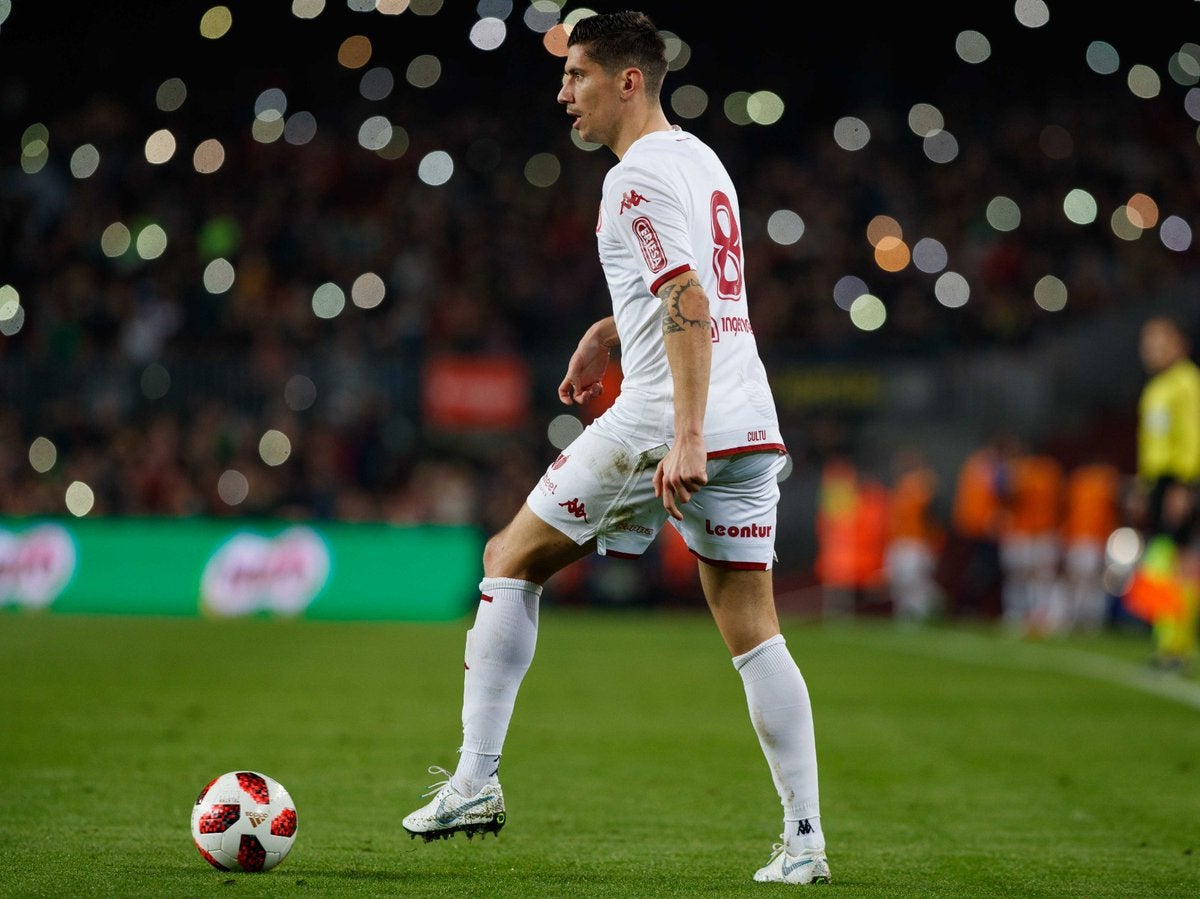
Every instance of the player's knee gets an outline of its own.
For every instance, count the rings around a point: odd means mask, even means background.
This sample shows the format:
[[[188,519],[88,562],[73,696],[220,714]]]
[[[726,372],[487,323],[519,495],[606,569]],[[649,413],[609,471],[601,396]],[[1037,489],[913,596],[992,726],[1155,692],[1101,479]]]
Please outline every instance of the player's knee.
[[[484,574],[488,577],[498,577],[509,576],[507,572],[509,566],[506,550],[507,542],[505,538],[505,532],[501,531],[488,539],[485,544],[482,559]]]

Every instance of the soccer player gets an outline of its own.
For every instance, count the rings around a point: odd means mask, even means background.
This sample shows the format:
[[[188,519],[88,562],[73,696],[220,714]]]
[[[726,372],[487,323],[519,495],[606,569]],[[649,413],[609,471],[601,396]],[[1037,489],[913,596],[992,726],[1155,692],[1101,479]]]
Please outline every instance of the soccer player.
[[[506,819],[498,766],[520,684],[534,656],[540,595],[547,578],[591,552],[631,559],[642,554],[668,520],[678,530],[698,564],[701,588],[743,684],[752,722],[783,806],[784,834],[754,880],[802,884],[830,881],[819,811],[814,723],[807,686],[780,631],[772,583],[779,473],[787,458],[773,398],[750,323],[738,195],[719,157],[697,137],[668,123],[659,95],[668,66],[664,41],[646,14],[628,11],[582,18],[571,31],[559,99],[581,139],[608,147],[619,160],[604,179],[597,231],[600,260],[610,291],[614,312],[585,330],[557,392],[563,404],[583,404],[597,397],[612,353],[619,348],[623,380],[616,401],[550,464],[512,520],[486,543],[478,609],[466,639],[461,748],[455,772],[430,768],[446,776],[429,803],[403,819],[405,829],[426,839],[498,831]]]

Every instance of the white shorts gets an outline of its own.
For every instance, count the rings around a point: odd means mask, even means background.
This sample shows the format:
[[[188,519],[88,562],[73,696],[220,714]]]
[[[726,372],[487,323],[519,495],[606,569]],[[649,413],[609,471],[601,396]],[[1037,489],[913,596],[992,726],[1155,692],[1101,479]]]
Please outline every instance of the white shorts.
[[[779,491],[777,476],[787,459],[780,453],[748,453],[711,459],[707,463],[708,483],[686,503],[678,504],[684,520],[670,519],[660,499],[654,495],[653,479],[658,463],[667,453],[667,445],[639,452],[610,430],[592,424],[556,458],[529,494],[526,502],[536,515],[581,545],[595,537],[598,554],[633,559],[644,553],[667,520],[679,531],[692,554],[711,564],[732,569],[767,570],[773,566]]]

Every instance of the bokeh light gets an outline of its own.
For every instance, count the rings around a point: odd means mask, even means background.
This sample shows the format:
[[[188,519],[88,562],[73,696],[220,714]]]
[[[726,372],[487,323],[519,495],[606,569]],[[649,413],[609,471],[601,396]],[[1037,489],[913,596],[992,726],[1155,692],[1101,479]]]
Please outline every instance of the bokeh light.
[[[1126,204],[1126,212],[1132,224],[1141,229],[1150,229],[1157,226],[1159,218],[1159,211],[1157,203],[1147,194],[1139,192],[1132,195]]]
[[[187,88],[185,82],[180,77],[173,77],[167,79],[160,84],[156,92],[155,102],[158,109],[164,112],[173,112],[182,107],[187,97]]]
[[[1017,20],[1021,25],[1030,28],[1039,28],[1045,26],[1050,20],[1050,11],[1044,0],[1016,0],[1014,7],[1014,13]]]
[[[55,444],[48,437],[40,436],[31,441],[28,451],[28,459],[31,466],[36,472],[43,474],[48,472],[56,465],[58,452]]]
[[[211,174],[219,170],[225,161],[225,150],[220,141],[214,138],[204,140],[198,144],[193,154],[193,167],[198,174]]]
[[[167,129],[161,129],[151,134],[145,143],[145,159],[152,164],[163,164],[167,162],[173,157],[176,150],[176,140],[173,134]]]
[[[907,267],[911,259],[911,253],[907,244],[901,239],[895,236],[888,235],[881,238],[874,248],[874,256],[876,264],[885,271],[892,272],[898,272]]]
[[[1060,312],[1067,306],[1068,292],[1065,283],[1055,275],[1046,275],[1039,279],[1034,288],[1034,298],[1037,305],[1042,309],[1049,312]]]
[[[868,331],[875,331],[883,326],[887,317],[886,307],[880,298],[869,294],[865,294],[855,299],[851,306],[849,313],[852,323],[861,330]]]
[[[860,296],[869,293],[868,285],[862,278],[852,275],[844,275],[835,283],[833,291],[833,298],[836,305],[841,309],[849,312],[854,301]]]
[[[360,95],[365,99],[372,101],[380,101],[385,99],[393,92],[395,81],[394,75],[388,67],[378,66],[366,71],[360,80],[359,89]]]
[[[692,84],[685,84],[672,91],[669,98],[669,103],[672,110],[679,117],[685,119],[695,119],[701,117],[708,107],[708,94],[701,88]]]
[[[1192,242],[1192,228],[1186,220],[1176,215],[1171,215],[1164,218],[1159,230],[1160,240],[1167,249],[1177,252],[1184,252],[1191,248]]]
[[[230,506],[238,506],[247,499],[249,494],[249,483],[244,474],[234,469],[228,469],[219,476],[217,486],[217,493],[222,502]]]
[[[202,280],[206,290],[212,294],[222,294],[231,289],[235,280],[235,270],[233,266],[227,259],[219,257],[210,261],[205,267]]]
[[[265,464],[275,467],[284,463],[291,456],[291,441],[284,433],[276,429],[268,429],[260,439],[258,449],[260,457]]]
[[[377,152],[387,147],[392,138],[392,125],[385,115],[377,115],[370,117],[363,122],[359,129],[358,136],[358,142],[363,148]]]
[[[129,228],[123,223],[118,221],[112,223],[105,228],[101,235],[100,242],[102,252],[109,258],[116,258],[122,256],[131,248],[132,238]]]
[[[471,28],[469,35],[470,44],[483,51],[492,51],[498,49],[503,43],[507,35],[507,27],[504,21],[498,18],[486,17],[478,20]]]
[[[970,287],[966,279],[959,272],[947,271],[940,274],[935,283],[934,294],[940,304],[948,308],[959,308],[968,302],[970,294]]]
[[[915,104],[910,108],[907,121],[911,131],[918,136],[924,138],[936,133],[944,128],[945,123],[943,114],[937,107],[931,104],[922,102]]]
[[[947,130],[943,129],[925,136],[921,146],[926,156],[930,161],[940,164],[947,164],[957,159],[959,152],[959,146],[957,138]]]
[[[442,69],[441,61],[435,56],[426,54],[414,58],[409,64],[406,70],[406,79],[409,84],[418,88],[431,88],[441,79]]]
[[[772,241],[783,246],[789,246],[799,241],[805,232],[805,223],[799,214],[789,209],[777,209],[770,214],[767,221],[767,232]]]
[[[232,28],[232,14],[227,6],[215,6],[206,11],[203,15],[200,22],[200,33],[205,38],[214,40],[223,37]]]
[[[1000,195],[993,198],[988,204],[986,210],[986,218],[991,227],[1000,232],[1010,232],[1015,230],[1019,227],[1021,220],[1021,212],[1019,206],[1012,198]]]
[[[159,258],[165,252],[168,242],[167,234],[160,224],[150,223],[139,231],[135,241],[135,246],[138,256],[144,260],[151,260]]]
[[[746,106],[749,119],[760,125],[773,125],[782,118],[785,109],[785,105],[781,97],[772,91],[761,90],[753,93],[748,97]]]
[[[314,19],[322,13],[325,7],[325,0],[292,0],[291,8],[293,15],[301,19]]]
[[[315,137],[317,130],[317,122],[315,117],[310,111],[299,111],[288,117],[283,133],[284,140],[288,143],[295,146],[302,146],[308,143]]]
[[[955,51],[961,60],[970,64],[979,64],[985,62],[991,55],[991,47],[990,42],[986,36],[977,30],[969,29],[961,32],[957,35],[955,42]]]
[[[726,96],[723,106],[724,115],[732,124],[745,126],[753,123],[748,107],[751,94],[746,91],[736,91]]]
[[[833,137],[838,146],[845,150],[856,151],[863,149],[870,142],[871,136],[870,129],[864,121],[856,117],[846,116],[837,120],[834,126]]]
[[[418,176],[423,183],[433,186],[437,186],[447,183],[453,175],[454,169],[453,159],[447,152],[438,150],[430,152],[423,157],[418,166]]]
[[[375,308],[381,304],[386,292],[384,280],[377,274],[373,272],[366,272],[356,278],[351,287],[351,299],[354,305],[360,308],[367,309]]]
[[[90,513],[94,507],[96,497],[90,485],[78,480],[70,482],[65,492],[65,502],[68,512],[77,517],[83,517]]]
[[[919,270],[926,273],[936,273],[942,271],[948,263],[948,253],[946,247],[939,241],[930,237],[920,238],[914,245],[912,252],[913,264]]]
[[[1110,227],[1113,234],[1122,240],[1131,242],[1140,239],[1144,230],[1130,218],[1127,206],[1123,204],[1115,209],[1110,218]]]
[[[528,160],[524,168],[524,174],[526,181],[534,187],[545,188],[554,185],[559,179],[561,172],[561,163],[553,153],[544,152],[536,154]]]
[[[344,310],[346,302],[344,291],[337,285],[331,282],[326,282],[316,288],[312,296],[311,305],[314,314],[320,319],[331,319],[337,317]]]
[[[85,143],[77,148],[72,154],[69,165],[70,172],[76,179],[85,179],[92,176],[99,167],[100,159],[99,151],[93,144]]]
[[[887,237],[898,238],[903,238],[903,230],[899,222],[893,216],[881,214],[873,217],[868,223],[866,230],[866,237],[872,247],[877,247],[880,241]]]
[[[564,413],[556,416],[551,420],[547,428],[547,438],[551,445],[560,450],[564,449],[582,433],[584,427],[583,422],[576,416],[568,413]]]
[[[1085,55],[1086,64],[1093,72],[1103,75],[1115,74],[1120,68],[1120,55],[1116,49],[1111,43],[1101,40],[1094,40],[1088,44]]]
[[[1158,96],[1161,91],[1161,80],[1157,72],[1149,66],[1141,64],[1137,64],[1131,67],[1127,75],[1127,84],[1130,91],[1136,96],[1142,99],[1151,99]]]
[[[292,411],[299,412],[309,409],[314,404],[317,395],[316,384],[307,376],[298,374],[289,378],[284,387],[284,403]]]
[[[1068,220],[1076,224],[1083,225],[1091,224],[1096,219],[1098,212],[1098,203],[1092,194],[1081,188],[1074,188],[1068,192],[1063,202],[1063,210]]]
[[[370,60],[373,50],[372,43],[369,38],[363,35],[352,35],[343,40],[337,51],[337,60],[340,65],[348,69],[359,69],[366,65]]]

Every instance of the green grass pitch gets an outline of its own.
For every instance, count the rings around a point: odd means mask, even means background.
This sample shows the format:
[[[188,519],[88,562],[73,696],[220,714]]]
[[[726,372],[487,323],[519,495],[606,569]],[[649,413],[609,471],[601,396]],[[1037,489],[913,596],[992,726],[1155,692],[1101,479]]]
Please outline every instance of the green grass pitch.
[[[721,897],[781,895],[795,889],[750,881],[780,833],[780,807],[746,712],[741,683],[710,619],[700,612],[597,612],[544,608],[537,655],[519,698],[502,769],[509,821],[499,837],[426,843],[408,838],[399,822],[433,780],[427,765],[453,766],[458,744],[464,622],[430,624],[96,617],[8,612],[0,614],[0,897],[357,896],[418,897]],[[812,888],[843,897],[1200,897],[1200,682],[1142,670],[1149,638],[1122,634],[1027,642],[980,627],[897,628],[890,622],[785,620],[784,633],[813,693],[825,829],[834,883]],[[215,775],[244,766],[270,774],[288,787],[298,808],[298,843],[282,865],[264,874],[225,874],[207,866],[190,841],[189,810],[201,788]]]

